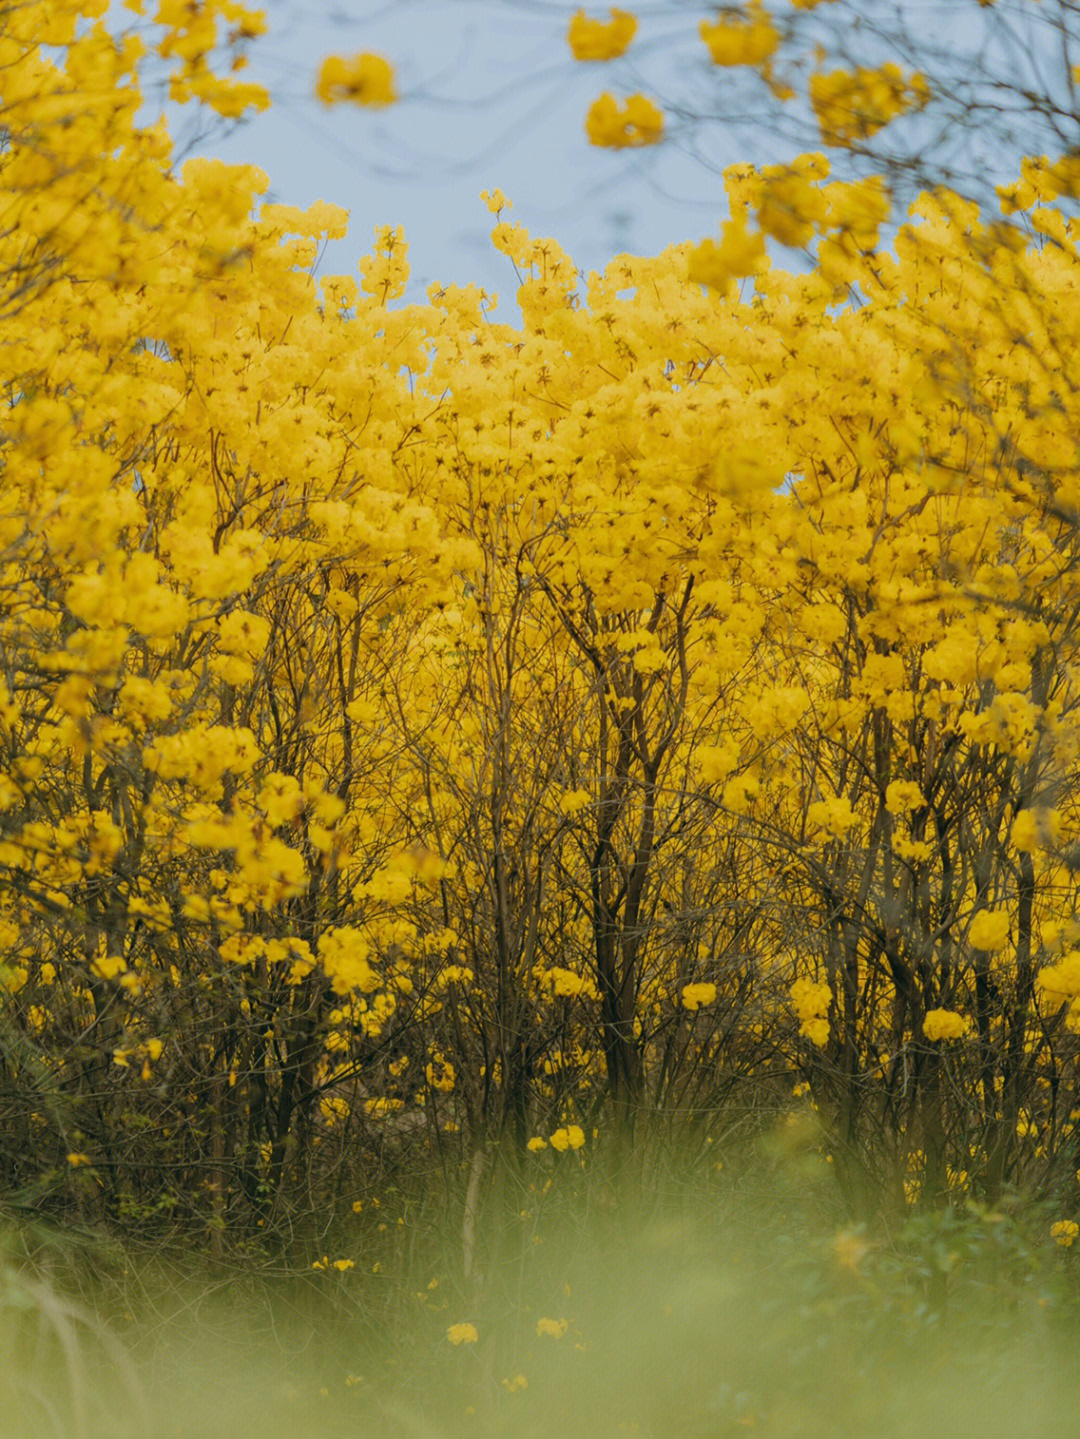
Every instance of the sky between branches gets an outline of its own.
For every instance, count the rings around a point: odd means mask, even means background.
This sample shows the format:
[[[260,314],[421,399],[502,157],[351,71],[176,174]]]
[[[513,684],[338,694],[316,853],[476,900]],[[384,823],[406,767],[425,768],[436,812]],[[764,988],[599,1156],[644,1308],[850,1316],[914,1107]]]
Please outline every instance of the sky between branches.
[[[346,0],[331,9],[315,0],[265,0],[270,32],[251,49],[251,77],[267,85],[274,98],[273,109],[227,132],[219,126],[198,138],[183,113],[177,116],[177,136],[183,149],[261,166],[271,178],[271,199],[303,206],[320,199],[343,205],[351,212],[349,239],[331,244],[321,266],[322,273],[351,272],[377,225],[405,225],[413,273],[408,298],[419,299],[430,282],[478,283],[501,294],[504,314],[516,284],[509,262],[490,248],[487,237],[493,222],[478,193],[499,186],[513,203],[512,216],[537,235],[554,234],[584,271],[602,266],[615,252],[654,253],[669,243],[714,232],[725,207],[719,168],[743,156],[735,133],[711,136],[717,173],[711,174],[676,144],[629,156],[590,148],[582,126],[589,102],[615,79],[612,67],[574,64],[565,42],[566,27],[573,5],[472,0],[393,0],[383,4]],[[311,95],[319,62],[327,53],[361,50],[386,54],[395,66],[402,101],[383,112],[341,107],[327,112]],[[711,68],[691,24],[683,24],[685,48],[705,77]],[[652,43],[669,43],[659,26]]]
[[[776,163],[816,145],[810,115],[772,101],[757,77],[714,69],[697,34],[697,23],[710,7],[678,0],[632,6],[640,31],[627,56],[611,65],[575,64],[566,42],[567,22],[577,6],[564,0],[335,0],[264,0],[270,31],[252,47],[250,77],[266,85],[275,100],[269,111],[230,128],[210,117],[200,134],[186,110],[171,114],[179,150],[262,166],[270,178],[270,199],[304,207],[322,198],[350,210],[350,237],[328,245],[319,273],[355,273],[356,259],[369,251],[375,226],[404,225],[413,273],[406,299],[420,300],[430,283],[479,283],[502,298],[501,318],[512,319],[516,281],[509,263],[487,242],[492,220],[478,194],[498,186],[514,204],[510,218],[559,241],[586,274],[619,253],[651,254],[674,242],[715,234],[726,209],[721,171],[733,162]],[[891,59],[899,35],[915,54],[921,48],[965,84],[983,67],[1022,87],[1025,68],[1036,68],[1043,39],[1035,30],[1019,32],[1012,53],[971,23],[972,9],[939,0],[870,0],[821,8],[821,38],[833,60],[855,52]],[[664,144],[619,154],[589,146],[582,125],[591,100],[606,88],[621,93],[641,89],[659,99],[667,118]],[[313,95],[314,75],[326,54],[375,51],[393,62],[401,101],[385,110],[321,106]],[[1013,152],[989,138],[978,155],[979,126],[973,126],[968,166],[1002,181],[1016,177]],[[987,19],[998,26],[1023,10],[1001,4]],[[1024,115],[1017,118],[1015,154],[1025,151]],[[606,5],[591,5],[588,13],[604,16]],[[958,138],[943,134],[946,150]]]

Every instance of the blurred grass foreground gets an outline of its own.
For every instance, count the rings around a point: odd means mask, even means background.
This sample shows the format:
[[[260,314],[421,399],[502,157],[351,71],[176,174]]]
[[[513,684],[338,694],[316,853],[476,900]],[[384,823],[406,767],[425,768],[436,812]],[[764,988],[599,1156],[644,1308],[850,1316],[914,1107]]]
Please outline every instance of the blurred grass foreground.
[[[418,1244],[396,1265],[334,1259],[330,1253],[305,1274],[246,1259],[193,1259],[191,1248],[124,1240],[24,1213],[5,1213],[0,1268],[0,1436],[9,1439],[123,1439],[127,1436],[191,1439],[257,1434],[267,1439],[366,1435],[421,1439],[457,1436],[678,1439],[751,1433],[777,1439],[901,1439],[918,1436],[1074,1436],[1080,1384],[1073,1360],[1080,1332],[1073,1238],[1040,1204],[1009,1195],[992,1210],[976,1205],[909,1216],[889,1232],[846,1226],[832,1209],[824,1162],[782,1136],[749,1167],[717,1168],[707,1182],[637,1204],[632,1215],[605,1204],[569,1206],[534,1226],[528,1244],[499,1243],[476,1216],[475,1268],[464,1274],[460,1243]],[[403,1231],[387,1200],[371,1232]]]

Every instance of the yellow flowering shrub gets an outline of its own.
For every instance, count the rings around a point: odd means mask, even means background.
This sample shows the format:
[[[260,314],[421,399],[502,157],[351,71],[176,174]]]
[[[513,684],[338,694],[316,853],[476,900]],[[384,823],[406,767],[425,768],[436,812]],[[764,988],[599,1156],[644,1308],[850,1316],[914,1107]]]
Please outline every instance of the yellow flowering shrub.
[[[504,323],[481,288],[441,282],[408,305],[409,245],[401,227],[379,226],[354,275],[319,275],[322,242],[347,233],[340,207],[267,205],[268,175],[202,158],[176,166],[166,126],[142,123],[143,60],[191,100],[229,113],[256,100],[210,63],[241,52],[262,21],[233,5],[165,6],[155,53],[37,0],[1,22],[6,145],[0,163],[5,418],[0,526],[0,1002],[15,1054],[0,1155],[54,1202],[117,1218],[193,1215],[213,1242],[291,1246],[366,1173],[431,1173],[436,1148],[455,1214],[482,1215],[496,1146],[552,1186],[576,1184],[592,1164],[542,1157],[583,1150],[603,1156],[724,1103],[734,1081],[809,1085],[837,1171],[856,1165],[891,1194],[992,1193],[1065,1154],[1048,1096],[1080,1057],[1080,934],[1071,909],[1080,832],[1077,612],[1080,396],[1074,165],[1031,156],[993,216],[943,188],[920,195],[886,246],[893,191],[885,176],[834,179],[822,153],[724,173],[730,215],[716,240],[613,260],[586,276],[557,242],[510,221],[501,191],[486,192],[494,248],[516,274],[519,320]],[[857,144],[931,98],[917,78],[884,69],[820,81],[817,108],[828,140]],[[704,24],[716,64],[780,65],[780,21],[757,5]],[[657,142],[665,117],[642,95],[596,102],[589,139],[615,149]],[[320,97],[388,104],[395,87],[389,63],[362,55],[322,67]],[[632,28],[621,13],[570,27],[583,57],[614,54]],[[791,270],[769,253],[778,244],[807,250]]]

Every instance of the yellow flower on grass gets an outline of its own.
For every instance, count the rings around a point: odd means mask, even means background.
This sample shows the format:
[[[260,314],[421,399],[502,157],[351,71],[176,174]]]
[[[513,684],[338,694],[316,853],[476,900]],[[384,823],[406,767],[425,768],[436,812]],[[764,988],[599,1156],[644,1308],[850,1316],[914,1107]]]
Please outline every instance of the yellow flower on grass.
[[[389,62],[381,56],[366,52],[349,57],[331,55],[324,60],[318,74],[315,90],[316,96],[325,105],[349,102],[363,106],[380,107],[392,104],[397,98],[394,83],[394,71]]]
[[[541,1318],[537,1321],[536,1332],[538,1337],[548,1337],[559,1339],[564,1335],[568,1327],[568,1321],[564,1319]]]
[[[450,1343],[455,1345],[468,1344],[474,1344],[478,1342],[478,1333],[474,1324],[467,1322],[452,1324],[447,1331],[447,1338]]]
[[[529,1139],[526,1146],[530,1151],[535,1153],[547,1148],[547,1142],[543,1137],[536,1136]]]
[[[1065,1220],[1054,1223],[1050,1229],[1050,1233],[1058,1245],[1065,1247],[1071,1246],[1080,1235],[1080,1226],[1075,1221]]]

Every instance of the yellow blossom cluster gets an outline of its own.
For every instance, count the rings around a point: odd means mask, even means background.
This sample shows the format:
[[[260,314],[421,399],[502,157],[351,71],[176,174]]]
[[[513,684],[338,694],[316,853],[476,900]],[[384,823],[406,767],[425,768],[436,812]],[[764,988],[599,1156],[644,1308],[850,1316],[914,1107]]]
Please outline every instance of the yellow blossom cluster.
[[[717,988],[715,984],[702,982],[683,985],[681,992],[681,1003],[683,1008],[692,1012],[716,1002]]]
[[[664,129],[664,115],[654,101],[640,93],[632,94],[621,104],[613,94],[605,92],[593,102],[586,117],[585,128],[590,143],[598,147],[618,149],[656,144],[661,139]]]
[[[577,11],[570,21],[567,34],[567,40],[574,58],[579,61],[607,61],[621,56],[629,46],[637,32],[637,21],[633,14],[614,7],[610,10],[610,21],[592,19],[582,10]]]
[[[961,1039],[968,1033],[969,1024],[966,1018],[957,1012],[938,1008],[928,1010],[923,1022],[923,1033],[927,1040],[934,1041]]]
[[[549,1137],[548,1141],[552,1148],[560,1152],[581,1149],[585,1143],[585,1135],[580,1126],[570,1125],[555,1130]]]
[[[758,66],[767,60],[779,46],[781,36],[771,16],[760,0],[751,0],[744,10],[725,12],[715,21],[701,20],[698,31],[708,50],[713,64],[719,66]]]
[[[392,104],[397,98],[393,68],[384,57],[364,51],[350,57],[328,56],[322,62],[315,83],[315,95],[326,106],[347,102],[367,107],[380,107]]]
[[[895,118],[911,110],[924,107],[931,96],[925,77],[916,72],[905,75],[895,62],[887,62],[876,68],[858,67],[852,71],[838,70],[813,75],[810,81],[809,94],[824,142],[831,146],[842,146],[870,139]]]
[[[794,981],[790,987],[790,997],[799,1021],[799,1033],[817,1047],[822,1047],[828,1042],[830,1031],[828,1015],[832,999],[832,992],[828,984],[801,977]]]

